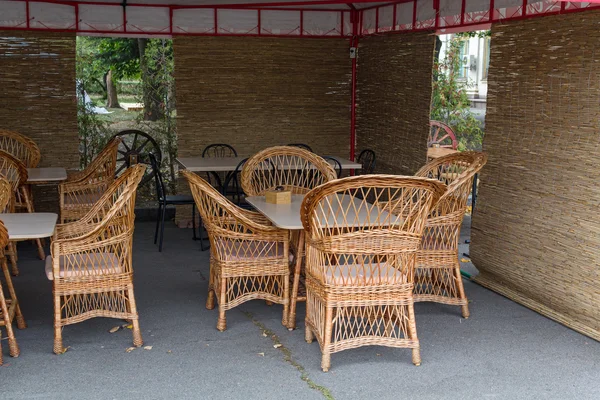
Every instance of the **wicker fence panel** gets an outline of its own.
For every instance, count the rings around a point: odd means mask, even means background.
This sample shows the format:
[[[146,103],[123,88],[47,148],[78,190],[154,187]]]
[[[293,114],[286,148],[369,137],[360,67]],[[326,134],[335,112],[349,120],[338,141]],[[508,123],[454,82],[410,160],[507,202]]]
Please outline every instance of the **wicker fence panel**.
[[[484,150],[489,153],[489,161],[482,173],[481,191],[473,221],[471,256],[480,273],[478,282],[526,306],[596,339],[600,340],[600,195],[598,172],[600,168],[600,46],[600,12],[588,12],[496,25],[492,28],[492,46]]]
[[[42,156],[40,166],[57,166],[76,169],[79,165],[79,144],[77,120],[77,109],[75,85],[75,35],[66,33],[36,32],[0,32],[0,128],[14,130],[33,138],[40,148]],[[41,211],[58,209],[56,186],[36,187],[34,195],[37,209]]]
[[[300,142],[309,144],[316,153],[348,156],[350,124],[349,102],[350,96],[350,61],[347,41],[326,39],[222,38],[177,37],[174,41],[178,121],[178,151],[180,156],[199,156],[205,146],[212,143],[227,143],[235,147],[240,156],[249,156],[269,146]]]
[[[427,139],[429,128],[435,36],[430,33],[414,33],[402,35],[388,35],[364,38],[360,40],[357,86],[357,152],[367,148],[374,149],[377,158],[376,173],[413,174],[426,162]]]

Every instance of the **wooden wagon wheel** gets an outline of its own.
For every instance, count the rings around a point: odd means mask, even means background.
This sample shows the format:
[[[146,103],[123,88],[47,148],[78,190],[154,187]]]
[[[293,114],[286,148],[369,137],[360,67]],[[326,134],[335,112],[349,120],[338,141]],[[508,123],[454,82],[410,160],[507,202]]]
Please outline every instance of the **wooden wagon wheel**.
[[[139,163],[144,163],[150,166],[150,161],[147,154],[153,153],[159,166],[162,159],[162,153],[156,141],[151,136],[144,132],[139,130],[123,130],[112,137],[118,137],[122,139],[118,149],[116,172],[117,176],[130,166]],[[154,175],[152,168],[148,167],[140,185],[145,183],[152,179]]]
[[[430,131],[428,141],[428,147],[432,147],[433,143],[438,143],[440,147],[446,148],[450,148],[456,150],[458,146],[458,142],[455,134],[451,128],[446,124],[439,121],[430,120]]]

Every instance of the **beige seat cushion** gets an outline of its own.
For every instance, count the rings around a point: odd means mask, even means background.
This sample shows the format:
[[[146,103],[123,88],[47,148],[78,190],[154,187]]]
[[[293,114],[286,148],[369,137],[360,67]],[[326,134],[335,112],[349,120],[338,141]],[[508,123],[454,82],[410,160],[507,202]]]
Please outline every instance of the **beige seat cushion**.
[[[377,285],[379,284],[406,283],[407,279],[406,275],[397,269],[390,266],[386,263],[372,265],[350,264],[330,266],[324,266],[325,270],[326,283],[330,284],[349,285]]]
[[[225,239],[220,239],[218,242],[218,251],[225,261],[236,261],[259,258],[269,258],[282,257],[284,253],[283,244],[279,242],[257,241],[245,241]]]
[[[60,256],[60,271],[59,275],[61,278],[78,276],[82,277],[87,276],[105,275],[109,274],[122,273],[123,269],[117,256],[113,253],[88,253],[86,254],[79,254]],[[52,256],[47,256],[45,264],[45,272],[49,280],[54,280],[52,264]],[[65,264],[68,264],[69,269],[65,271]],[[81,266],[75,269],[75,265]]]

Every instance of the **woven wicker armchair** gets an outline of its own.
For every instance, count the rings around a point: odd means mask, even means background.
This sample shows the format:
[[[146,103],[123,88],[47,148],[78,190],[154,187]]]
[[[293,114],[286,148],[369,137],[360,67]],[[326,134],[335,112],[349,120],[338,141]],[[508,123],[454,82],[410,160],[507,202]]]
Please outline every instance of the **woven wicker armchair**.
[[[24,186],[28,178],[27,170],[24,164],[7,152],[0,150],[0,175],[9,182],[11,189],[10,197],[6,205],[2,208],[2,212],[15,212],[17,205],[22,200],[25,207],[32,204],[28,196],[28,192]],[[19,274],[17,263],[17,250],[15,241],[10,241],[6,252],[6,256],[10,257],[12,274],[16,276]],[[36,240],[40,256],[43,255],[44,251],[40,240]]]
[[[129,168],[112,184],[88,213],[78,221],[57,226],[51,245],[51,255],[46,260],[46,272],[48,279],[53,280],[55,338],[54,343],[54,353],[59,354],[64,352],[62,337],[62,327],[96,317],[105,317],[131,320],[133,328],[133,344],[140,347],[143,343],[140,330],[137,310],[134,295],[132,257],[132,241],[134,229],[134,209],[137,187],[145,172],[147,165],[139,164]]]
[[[24,163],[27,168],[36,168],[40,162],[41,154],[38,146],[32,139],[17,132],[0,129],[0,149],[5,151],[12,155],[19,160]]]
[[[85,215],[94,205],[115,179],[115,175],[118,147],[121,141],[119,138],[112,138],[98,155],[84,170],[72,175],[63,183],[59,185],[60,206],[61,222],[76,221]]]
[[[461,306],[463,318],[468,318],[470,314],[462,280],[458,258],[458,246],[462,221],[465,214],[474,176],[485,164],[487,160],[487,154],[475,152],[461,152],[438,158],[428,163],[417,172],[417,176],[433,178],[448,184],[447,190],[432,210],[425,227],[421,248],[418,253],[414,295],[415,301],[428,301]]]
[[[223,332],[226,328],[226,311],[231,309],[249,300],[260,299],[284,305],[282,323],[286,324],[289,302],[289,232],[273,226],[263,217],[256,213],[240,208],[228,200],[207,182],[194,173],[183,170],[183,174],[187,179],[209,237],[211,255],[210,268],[209,291],[206,305],[207,309],[213,309],[216,294],[219,311],[217,329]]]
[[[249,196],[264,195],[266,191],[272,190],[279,186],[296,194],[304,194],[321,184],[337,178],[336,172],[328,162],[319,156],[299,147],[287,146],[276,146],[261,151],[248,159],[242,170],[241,177],[242,190]]]
[[[413,284],[414,266],[426,219],[432,206],[445,190],[445,185],[437,181],[420,178],[385,175],[363,175],[329,182],[307,193],[302,205],[301,216],[306,235],[306,280],[307,290],[306,341],[310,343],[316,336],[322,351],[322,370],[329,370],[331,353],[368,345],[413,348],[413,363],[419,365],[421,360],[413,307]]]
[[[8,292],[8,299],[5,295],[0,281],[0,327],[4,326],[7,332],[9,350],[11,357],[18,357],[20,352],[12,327],[12,322],[16,316],[18,329],[23,329],[26,327],[24,319],[20,309],[5,256],[4,250],[7,246],[9,242],[8,233],[4,225],[0,220],[0,263]],[[5,209],[13,196],[13,191],[9,182],[5,178],[0,178],[0,209]],[[0,366],[3,362],[2,355],[1,340],[0,341]]]

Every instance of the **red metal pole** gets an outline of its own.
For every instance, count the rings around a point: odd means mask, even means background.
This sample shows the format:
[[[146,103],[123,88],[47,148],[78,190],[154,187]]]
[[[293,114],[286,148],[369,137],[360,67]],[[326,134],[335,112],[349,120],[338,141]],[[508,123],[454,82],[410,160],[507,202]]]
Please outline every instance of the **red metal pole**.
[[[356,48],[354,58],[352,58],[351,92],[351,110],[350,155],[349,159],[353,161],[355,160],[356,134],[356,99],[357,77],[357,67],[358,45],[358,12],[352,9],[351,14],[351,21],[353,25],[353,36],[350,42],[350,47]]]

